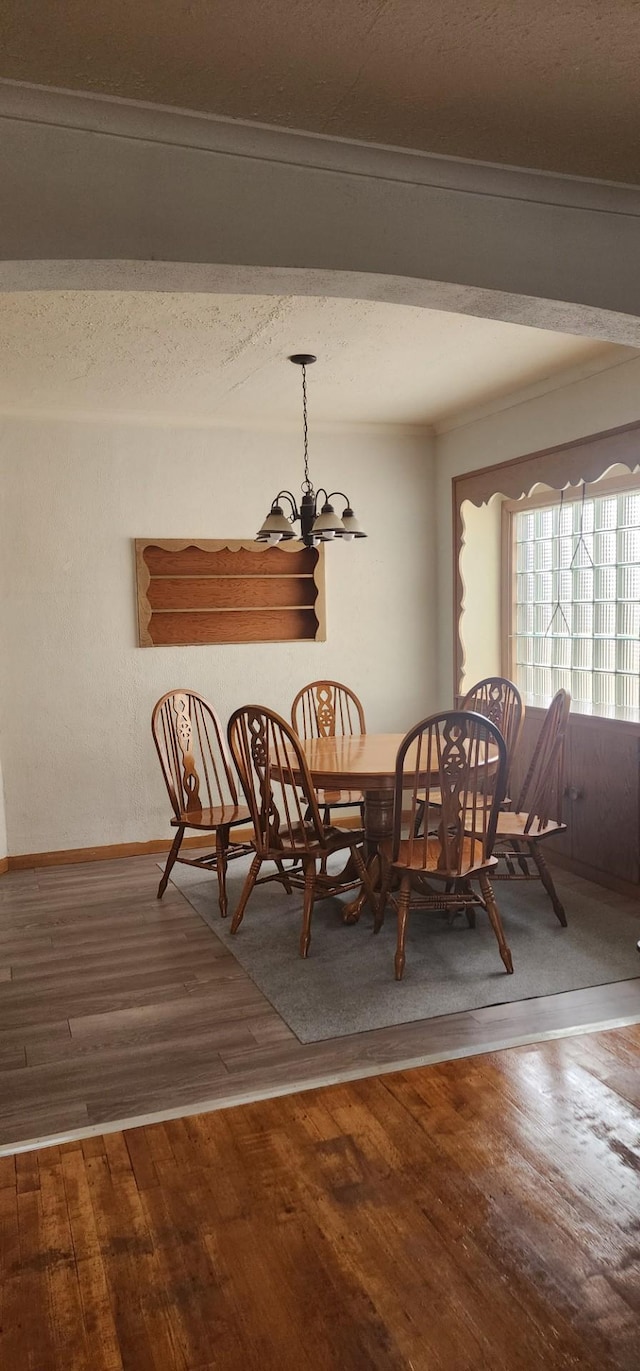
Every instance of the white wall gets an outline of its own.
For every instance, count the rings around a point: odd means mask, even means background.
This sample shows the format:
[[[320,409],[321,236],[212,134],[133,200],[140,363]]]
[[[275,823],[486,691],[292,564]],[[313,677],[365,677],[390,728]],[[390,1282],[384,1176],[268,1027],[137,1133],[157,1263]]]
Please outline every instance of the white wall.
[[[458,474],[508,460],[625,424],[640,420],[640,359],[634,354],[630,359],[606,371],[573,381],[541,395],[510,397],[505,407],[439,433],[435,439],[439,624],[438,633],[438,656],[439,664],[438,707],[447,707],[453,696],[452,478]],[[467,558],[467,581],[473,572]]]
[[[464,591],[460,633],[464,654],[462,690],[466,691],[476,682],[490,675],[501,675],[501,585],[500,581],[501,519],[502,500],[498,496],[479,508],[466,500],[462,507],[463,529],[463,547],[461,557],[461,567]]]
[[[0,767],[0,860],[6,857],[8,852],[5,805],[3,775],[1,764]]]
[[[192,685],[215,702],[224,720],[238,704],[254,699],[287,713],[295,691],[309,679],[326,676],[348,681],[362,698],[370,730],[402,730],[428,711],[434,702],[435,566],[432,457],[428,437],[399,430],[357,429],[312,433],[311,471],[318,483],[347,490],[370,538],[326,548],[328,641],[321,643],[142,649],[136,646],[133,537],[252,537],[278,487],[299,488],[301,474],[300,431],[167,428],[103,423],[3,420],[1,427],[3,630],[6,647],[3,670],[1,754],[4,768],[9,852],[13,854],[154,839],[168,834],[169,809],[150,736],[151,705],[170,686]]]

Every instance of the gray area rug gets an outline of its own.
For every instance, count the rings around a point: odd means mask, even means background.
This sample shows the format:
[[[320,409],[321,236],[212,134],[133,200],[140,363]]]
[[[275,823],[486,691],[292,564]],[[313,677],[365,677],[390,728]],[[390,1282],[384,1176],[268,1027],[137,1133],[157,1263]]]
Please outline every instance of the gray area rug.
[[[636,942],[640,936],[640,904],[589,882],[558,873],[556,882],[570,925],[562,929],[539,882],[496,882],[496,893],[514,964],[514,975],[506,975],[485,913],[477,909],[475,930],[468,927],[464,914],[449,925],[443,912],[419,910],[409,916],[404,979],[399,983],[394,980],[395,912],[388,906],[383,930],[375,937],[368,907],[357,925],[343,925],[339,899],[322,900],[314,908],[310,954],[305,961],[298,956],[303,893],[287,896],[276,882],[254,890],[238,933],[230,935],[231,917],[222,921],[218,911],[216,877],[187,866],[175,866],[172,880],[194,909],[230,951],[303,1044],[418,1020],[633,978],[640,972]],[[229,910],[235,910],[249,858],[234,862],[228,876]]]

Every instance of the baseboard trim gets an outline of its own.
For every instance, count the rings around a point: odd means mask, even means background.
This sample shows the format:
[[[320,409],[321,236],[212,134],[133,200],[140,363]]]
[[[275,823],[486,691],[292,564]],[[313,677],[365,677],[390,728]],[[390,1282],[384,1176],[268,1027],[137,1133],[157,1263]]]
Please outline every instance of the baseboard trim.
[[[53,866],[115,860],[144,855],[161,854],[168,851],[172,841],[172,837],[155,840],[22,854],[0,858],[0,877],[8,872]],[[547,853],[548,864],[593,882],[618,893],[636,899],[640,898],[640,887],[631,882],[608,874],[560,855]],[[214,847],[213,835],[209,833],[184,837],[183,848]],[[340,821],[342,827],[358,826],[360,822],[359,816],[343,815]],[[236,830],[235,836],[238,841],[250,841],[251,829]]]
[[[114,860],[144,855],[162,854],[170,849],[173,837],[143,842],[137,842],[11,855],[0,860],[0,876],[6,872],[53,866]],[[183,841],[182,848],[215,848],[215,837],[211,832],[186,836]],[[346,828],[359,826],[361,821],[358,815],[346,815],[340,818],[340,826]],[[249,827],[234,830],[234,840],[244,842],[251,841],[252,831]]]
[[[616,893],[636,899],[640,899],[640,885],[601,871],[586,864],[555,853],[551,854],[546,848],[545,855],[549,865],[578,876],[611,890]]]
[[[6,859],[7,865],[4,869],[11,871],[71,864],[76,864],[119,859],[149,854],[161,854],[169,850],[173,838],[81,848],[24,854],[10,856]],[[186,837],[183,841],[183,848],[215,847],[214,835],[208,833]],[[245,837],[251,836],[247,829]],[[238,837],[242,840],[239,832]]]

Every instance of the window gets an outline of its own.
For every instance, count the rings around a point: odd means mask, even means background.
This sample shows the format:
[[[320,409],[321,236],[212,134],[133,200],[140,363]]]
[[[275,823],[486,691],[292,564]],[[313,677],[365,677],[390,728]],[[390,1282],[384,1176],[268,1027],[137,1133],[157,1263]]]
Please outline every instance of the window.
[[[571,692],[573,710],[616,718],[637,719],[640,715],[640,482],[637,477],[626,482],[602,483],[558,496],[542,496],[505,504],[506,516],[510,521],[508,545],[511,592],[508,633],[511,674],[528,704],[546,707],[559,687]]]

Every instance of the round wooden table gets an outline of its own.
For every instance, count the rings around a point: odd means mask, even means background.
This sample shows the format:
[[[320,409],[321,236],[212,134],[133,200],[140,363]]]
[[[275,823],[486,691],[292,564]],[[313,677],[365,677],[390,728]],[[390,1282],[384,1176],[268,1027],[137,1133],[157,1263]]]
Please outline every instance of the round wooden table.
[[[392,836],[396,763],[397,753],[405,734],[373,734],[316,738],[301,740],[313,783],[319,789],[327,791],[361,791],[364,796],[364,826],[367,849],[366,858],[377,882],[378,877],[378,843]],[[364,889],[355,900],[345,906],[344,919],[348,924],[357,920],[365,902]],[[419,778],[419,783],[427,791],[440,780],[438,773],[428,772],[426,766]],[[415,775],[417,742],[407,752],[405,766],[408,775]],[[497,750],[489,749],[489,760],[497,760]],[[353,874],[348,866],[344,874]]]
[[[392,831],[396,759],[398,750],[405,734],[373,734],[305,739],[302,744],[315,788],[330,791],[361,791],[364,795],[364,824],[367,842],[374,851],[379,841],[390,836]],[[407,758],[407,770],[411,771],[412,756],[416,754],[412,747]]]

